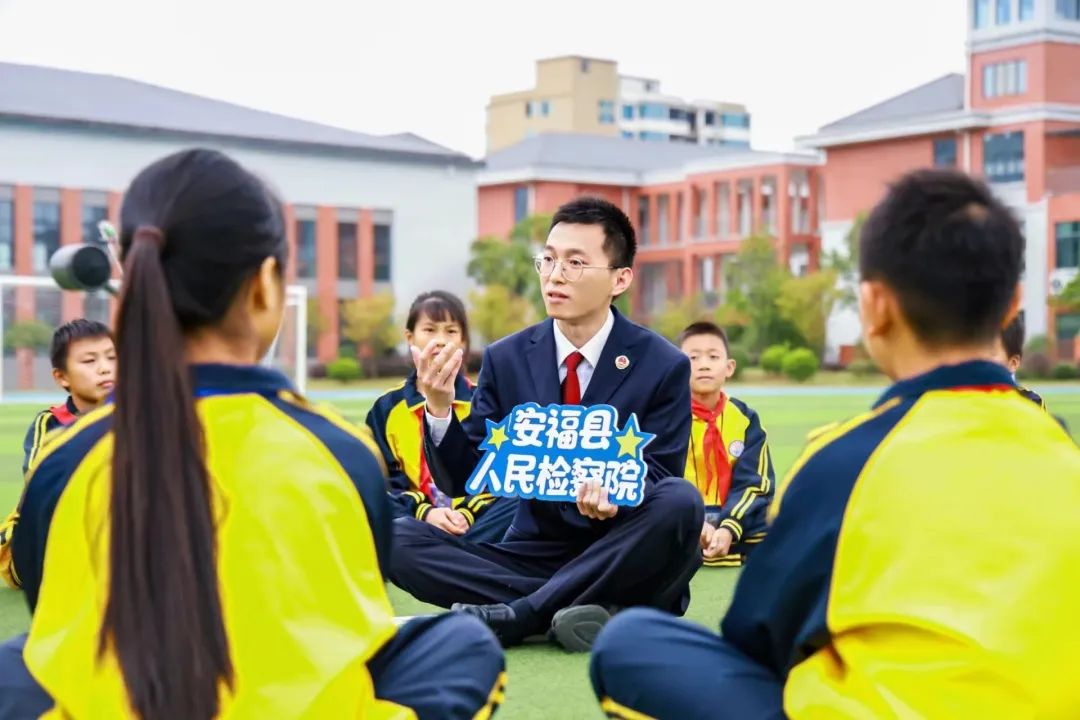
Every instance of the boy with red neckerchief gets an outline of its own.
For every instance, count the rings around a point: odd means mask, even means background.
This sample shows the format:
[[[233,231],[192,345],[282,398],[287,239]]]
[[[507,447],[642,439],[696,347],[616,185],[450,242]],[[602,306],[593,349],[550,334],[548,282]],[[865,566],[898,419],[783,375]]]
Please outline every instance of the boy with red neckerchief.
[[[706,566],[729,567],[741,566],[750,550],[765,537],[766,510],[773,495],[774,474],[765,431],[756,412],[741,401],[725,394],[724,384],[735,373],[735,360],[730,358],[728,340],[722,328],[710,322],[698,322],[691,325],[680,335],[679,345],[691,361],[692,423],[685,477],[696,485],[705,500],[706,514],[701,536],[701,546]]]

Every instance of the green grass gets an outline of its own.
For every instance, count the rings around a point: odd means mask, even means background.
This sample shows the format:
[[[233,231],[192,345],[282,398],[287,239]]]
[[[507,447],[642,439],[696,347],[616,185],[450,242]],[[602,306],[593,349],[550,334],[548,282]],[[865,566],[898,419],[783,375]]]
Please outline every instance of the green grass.
[[[501,716],[527,719],[551,717],[552,702],[557,700],[560,719],[599,718],[587,678],[587,656],[571,655],[548,646],[528,646],[510,651],[507,656],[510,679],[507,698]],[[802,447],[807,432],[820,425],[854,415],[866,409],[877,395],[872,391],[864,394],[756,396],[748,399],[765,423],[778,477],[787,471]],[[39,408],[25,405],[0,405],[0,468],[11,468],[0,476],[0,511],[13,506],[20,491],[21,442],[29,422]],[[730,600],[737,574],[734,570],[704,569],[694,578],[688,618],[715,629]],[[18,593],[0,589],[0,639],[25,631],[29,623],[24,601]],[[1055,391],[1053,384],[1043,385],[1036,383],[1034,389],[1042,391],[1052,411],[1066,420],[1075,437],[1080,429],[1080,394]],[[420,614],[434,609],[417,601],[398,589],[390,587],[390,595],[397,613],[404,615]],[[343,402],[336,405],[344,414],[355,421],[362,421],[368,402]]]

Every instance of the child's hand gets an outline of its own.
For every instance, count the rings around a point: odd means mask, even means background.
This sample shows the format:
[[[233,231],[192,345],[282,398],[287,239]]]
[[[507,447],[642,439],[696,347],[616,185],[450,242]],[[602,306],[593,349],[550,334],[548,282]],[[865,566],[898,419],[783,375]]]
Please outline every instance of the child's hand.
[[[708,550],[717,529],[707,521],[706,521],[703,526],[700,537],[700,546],[703,551]]]
[[[727,555],[730,551],[734,538],[733,534],[726,528],[721,527],[716,530],[713,535],[708,547],[704,549],[704,557],[708,559],[715,559]]]
[[[429,511],[425,517],[425,522],[429,523],[440,529],[453,535],[461,536],[469,529],[468,523],[464,515],[458,511],[447,508],[434,508]]]

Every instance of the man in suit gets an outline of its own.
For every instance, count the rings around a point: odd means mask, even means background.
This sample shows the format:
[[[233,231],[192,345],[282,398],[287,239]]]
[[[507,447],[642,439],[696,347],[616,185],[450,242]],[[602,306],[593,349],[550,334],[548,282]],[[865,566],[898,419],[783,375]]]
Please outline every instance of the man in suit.
[[[679,476],[685,466],[690,427],[689,362],[679,350],[656,334],[625,319],[611,303],[631,286],[636,240],[629,218],[613,204],[596,198],[580,198],[561,207],[554,216],[545,248],[536,259],[549,319],[493,344],[485,352],[470,416],[462,423],[451,412],[454,384],[463,357],[453,347],[413,349],[421,393],[426,397],[425,450],[439,488],[450,496],[460,495],[480,456],[478,447],[486,435],[485,420],[502,421],[517,405],[528,402],[615,406],[622,424],[634,412],[643,431],[657,435],[643,451],[648,470],[643,502],[637,507],[616,507],[598,484],[579,486],[576,504],[521,500],[513,522],[502,543],[472,545],[428,525],[413,523],[407,533],[397,533],[391,573],[394,582],[421,600],[475,615],[491,627],[507,647],[546,630],[568,650],[586,651],[614,608],[645,605],[682,615],[689,602],[689,580],[702,562],[698,545],[704,512],[699,492]]]

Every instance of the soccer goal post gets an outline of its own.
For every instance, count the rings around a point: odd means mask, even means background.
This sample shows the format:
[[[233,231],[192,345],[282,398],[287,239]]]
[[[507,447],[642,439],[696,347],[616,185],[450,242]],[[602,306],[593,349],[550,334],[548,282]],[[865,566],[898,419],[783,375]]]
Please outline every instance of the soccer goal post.
[[[62,291],[49,276],[0,275],[0,337],[3,341],[2,364],[0,371],[0,402],[30,402],[45,404],[58,402],[64,396],[53,379],[49,351],[53,332],[59,325],[77,318],[86,318],[112,325],[116,300],[105,290],[88,292]],[[263,364],[280,370],[288,376],[298,391],[305,393],[308,373],[307,288],[291,284],[286,290],[286,307],[281,329]]]

